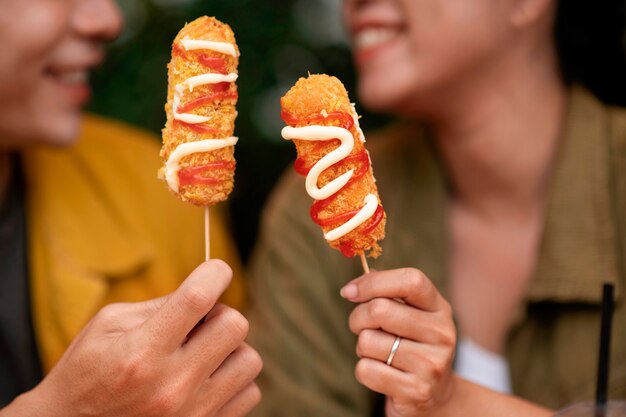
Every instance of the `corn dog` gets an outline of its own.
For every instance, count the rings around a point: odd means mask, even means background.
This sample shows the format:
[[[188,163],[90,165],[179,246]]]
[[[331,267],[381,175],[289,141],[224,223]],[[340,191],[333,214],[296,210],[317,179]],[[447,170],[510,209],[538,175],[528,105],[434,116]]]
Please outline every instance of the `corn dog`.
[[[239,52],[233,32],[230,27],[214,18],[203,16],[189,23],[178,33],[172,44],[172,58],[168,66],[168,93],[165,108],[167,118],[165,127],[162,132],[163,144],[160,154],[165,164],[158,175],[180,199],[201,206],[209,206],[225,200],[233,188],[235,163],[234,148],[237,138],[233,136],[236,114],[235,105],[238,97],[236,83]]]
[[[379,199],[368,152],[364,146],[365,139],[358,123],[358,117],[343,85],[337,78],[324,75],[311,75],[307,78],[301,78],[281,99],[281,115],[286,124],[281,133],[283,138],[294,142],[298,156],[294,166],[297,172],[306,176],[306,190],[315,201],[311,207],[310,214],[314,222],[321,226],[328,243],[347,257],[365,254],[376,258],[382,251],[377,241],[383,239],[386,216]]]

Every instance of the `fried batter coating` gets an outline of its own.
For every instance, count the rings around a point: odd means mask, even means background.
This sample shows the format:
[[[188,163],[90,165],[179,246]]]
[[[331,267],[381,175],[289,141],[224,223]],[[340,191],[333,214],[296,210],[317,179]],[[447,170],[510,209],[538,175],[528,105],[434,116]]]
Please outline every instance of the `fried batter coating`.
[[[337,78],[322,74],[300,79],[281,99],[281,106],[285,122],[292,127],[299,127],[315,125],[330,126],[342,126],[342,119],[332,116],[342,112],[356,119],[356,113],[343,85]],[[329,203],[319,211],[318,218],[322,220],[344,213],[361,209],[365,196],[373,193],[380,202],[368,154],[366,160],[368,167],[364,175],[350,182],[329,198]],[[340,238],[329,242],[332,247],[341,251],[346,256],[360,255],[364,253],[375,258],[382,252],[377,242],[384,238],[386,215],[383,210],[381,220],[372,230],[364,233],[375,217],[369,219],[352,231]],[[356,122],[349,129],[354,138],[354,147],[350,155],[322,172],[317,183],[319,188],[351,169],[358,170],[363,168],[363,158],[358,158],[359,154],[366,152],[362,139],[362,133]],[[311,167],[324,156],[338,147],[340,140],[316,141],[294,139],[299,159],[303,160],[306,167]],[[346,220],[337,223],[322,226],[325,233],[338,226]]]
[[[236,116],[237,87],[235,82],[199,85],[191,89],[185,87],[178,112],[208,117],[210,120],[201,124],[188,124],[174,118],[173,110],[175,87],[192,77],[210,73],[222,74],[237,73],[238,59],[239,53],[234,34],[229,26],[212,17],[203,16],[187,24],[174,39],[172,47],[172,58],[168,66],[168,92],[165,110],[167,117],[165,126],[162,132],[163,145],[160,153],[165,163],[172,153],[180,144],[209,139],[222,139],[233,135]],[[180,184],[179,191],[174,193],[182,200],[201,206],[212,205],[225,200],[233,188],[235,159],[234,158],[234,145],[212,151],[193,153],[182,158],[180,162],[180,169],[203,166],[222,161],[227,162],[227,168],[208,169],[198,175],[215,179],[204,183]],[[209,49],[186,50],[181,41],[185,39],[225,42],[233,45],[236,52],[235,56]],[[164,180],[164,168],[158,175]],[[194,101],[200,105],[193,106]]]

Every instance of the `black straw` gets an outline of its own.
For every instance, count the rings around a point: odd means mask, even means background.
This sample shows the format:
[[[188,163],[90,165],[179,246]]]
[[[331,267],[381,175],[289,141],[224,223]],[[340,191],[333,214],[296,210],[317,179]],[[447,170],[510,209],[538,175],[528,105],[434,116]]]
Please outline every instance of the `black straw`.
[[[614,306],[613,305],[613,284],[606,282],[603,286],[601,317],[600,347],[599,354],[596,393],[596,417],[601,417],[605,416],[608,388],[610,353],[610,346],[612,319]]]

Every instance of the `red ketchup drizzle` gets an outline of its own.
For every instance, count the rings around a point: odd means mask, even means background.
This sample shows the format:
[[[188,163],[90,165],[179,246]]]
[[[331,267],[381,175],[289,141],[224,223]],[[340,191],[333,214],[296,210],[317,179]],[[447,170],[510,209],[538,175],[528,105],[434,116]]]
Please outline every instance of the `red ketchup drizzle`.
[[[379,204],[374,214],[371,219],[369,224],[362,229],[363,233],[366,234],[372,232],[378,225],[382,220],[384,216],[384,211],[383,207]]]
[[[368,225],[363,228],[362,231],[363,234],[367,234],[373,231],[378,225],[382,220],[384,216],[384,208],[379,204]],[[343,242],[340,246],[340,250],[343,255],[347,257],[352,257],[356,255],[356,253],[353,247],[354,241],[352,240]]]
[[[281,117],[285,123],[291,126],[294,126],[302,124],[305,125],[312,124],[316,124],[325,121],[332,120],[336,120],[340,121],[340,126],[348,130],[354,125],[354,121],[353,117],[349,114],[342,112],[334,112],[328,113],[326,117],[321,114],[310,115],[303,119],[299,119],[281,110]]]
[[[210,90],[217,93],[227,91],[230,87],[231,83],[227,82],[222,82],[211,85],[210,86]],[[229,94],[234,94],[236,99],[237,97],[237,92],[233,92]]]
[[[210,134],[218,134],[219,130],[215,128],[206,125],[200,124],[194,124],[174,119],[173,122],[173,126],[181,126],[189,129],[199,133]]]
[[[202,175],[211,170],[220,169],[232,169],[236,166],[234,161],[218,161],[200,166],[189,167],[180,169],[178,173],[179,185],[216,184],[222,182],[222,180]],[[231,83],[227,82],[221,82],[208,86],[211,93],[201,96],[186,103],[180,106],[177,111],[181,113],[186,113],[195,109],[203,105],[210,104],[220,100],[229,99],[238,99],[238,93],[229,91]],[[204,67],[220,74],[227,74],[226,60],[222,57],[214,57],[200,52],[196,57],[196,61]],[[174,119],[173,126],[181,126],[199,133],[210,134],[219,134],[219,129],[203,124],[194,124]],[[191,51],[185,50],[179,43],[175,43],[172,50],[172,54],[190,59],[188,56]]]
[[[307,175],[314,164],[308,167],[306,165],[306,159],[300,157],[295,160],[294,164],[294,168],[296,172],[303,176]],[[313,152],[318,153],[320,149],[329,145],[336,144],[339,146],[340,142],[338,139],[333,139],[329,141],[321,141],[313,144],[312,149]]]
[[[312,115],[303,119],[299,119],[288,113],[281,111],[281,119],[290,126],[315,124],[321,122],[328,121],[329,119],[340,121],[340,126],[349,130],[354,124],[354,120],[351,115],[343,112],[336,112],[328,113],[326,117],[320,114]],[[329,226],[338,223],[347,221],[358,213],[360,210],[353,210],[322,219],[319,218],[320,212],[334,201],[339,196],[339,191],[327,198],[322,200],[316,200],[312,205],[310,209],[310,215],[313,221],[321,226]],[[348,187],[364,175],[368,170],[370,166],[369,155],[364,148],[361,152],[350,155],[342,160],[331,166],[331,167],[341,163],[355,161],[358,165],[352,176],[343,188]],[[361,234],[367,234],[374,230],[384,217],[384,211],[382,206],[378,205],[377,209],[367,225],[361,229]],[[294,163],[294,169],[301,175],[306,176],[312,167],[317,161],[308,167],[304,158],[298,157]],[[349,240],[340,244],[340,250],[343,255],[347,257],[352,257],[356,255],[353,245],[355,241]],[[324,146],[327,144],[323,143],[318,146]]]
[[[204,53],[197,53],[196,59],[199,64],[218,73],[225,74],[229,73],[226,67],[226,60],[222,57],[218,57],[210,56]],[[179,43],[174,43],[172,50],[172,55],[179,56],[189,59],[188,56],[190,54],[194,51],[188,51],[183,48]]]
[[[182,186],[186,185],[213,184],[221,183],[223,180],[218,179],[201,175],[211,170],[220,169],[232,169],[236,166],[234,161],[218,161],[199,166],[188,167],[180,169],[178,173],[179,184]]]
[[[198,62],[205,67],[214,70],[219,73],[223,74],[227,74],[228,72],[225,59],[221,57],[213,57],[203,53],[198,55]]]
[[[350,240],[351,241],[346,241],[340,244],[340,250],[342,254],[346,257],[350,258],[355,256],[356,254],[355,249],[354,251],[353,244],[354,242]]]
[[[177,111],[180,113],[186,113],[199,107],[208,104],[213,103],[219,100],[228,99],[238,99],[238,92],[231,92],[221,91],[219,92],[215,92],[201,96],[186,103],[178,107]]]
[[[334,201],[338,197],[339,191],[328,198],[315,201],[311,207],[310,211],[310,215],[314,222],[321,226],[329,226],[341,222],[345,222],[356,214],[360,210],[353,210],[323,219],[319,219],[319,213]],[[334,166],[345,161],[354,161],[359,163],[358,167],[344,187],[348,187],[365,174],[369,167],[369,158],[367,153],[364,149],[363,151],[349,156],[333,165]]]
[[[214,92],[201,96],[186,103],[177,108],[178,113],[185,113],[204,105],[213,103],[219,100],[228,99],[238,99],[238,94],[236,91],[232,92],[223,90],[222,84],[226,84],[228,89],[229,83],[219,83],[214,86],[215,87]],[[199,133],[217,134],[220,130],[201,124],[194,124],[175,119],[173,124],[183,126]]]

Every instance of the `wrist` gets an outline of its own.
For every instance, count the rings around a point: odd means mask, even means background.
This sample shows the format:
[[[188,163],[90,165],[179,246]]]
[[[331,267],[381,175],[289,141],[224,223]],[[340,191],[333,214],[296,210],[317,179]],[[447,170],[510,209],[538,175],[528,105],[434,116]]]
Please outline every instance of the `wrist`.
[[[483,387],[463,379],[453,373],[450,383],[450,395],[447,401],[442,403],[435,412],[427,417],[455,417],[461,415],[487,417],[497,417],[505,415],[515,415],[521,417],[548,417],[553,415],[553,411],[547,409],[517,397],[496,392]]]
[[[0,411],[0,417],[22,417],[27,416],[50,417],[55,417],[59,416],[58,409],[50,397],[42,391],[41,384],[31,390],[22,394],[17,397],[5,408]]]
[[[36,404],[38,403],[37,398],[32,398],[31,390],[18,396],[10,403],[4,408],[0,410],[0,417],[15,417],[36,415],[40,415],[41,408]]]
[[[453,373],[450,377],[446,394],[443,398],[439,405],[428,417],[455,417],[459,415],[459,410],[462,410],[463,383],[464,381],[455,374]]]

